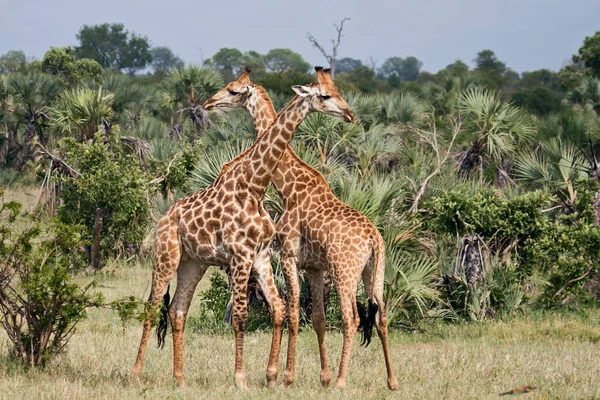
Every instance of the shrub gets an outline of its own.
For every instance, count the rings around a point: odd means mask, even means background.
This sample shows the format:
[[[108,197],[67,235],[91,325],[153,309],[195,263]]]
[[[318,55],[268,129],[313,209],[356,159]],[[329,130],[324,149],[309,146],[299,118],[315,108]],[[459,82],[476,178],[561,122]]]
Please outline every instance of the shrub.
[[[18,216],[21,206],[14,202],[1,202],[0,215],[2,219],[0,228],[0,321],[12,344],[14,357],[31,366],[41,366],[49,359],[64,348],[75,331],[77,324],[86,317],[86,308],[101,304],[101,296],[90,294],[93,284],[81,287],[72,282],[69,271],[73,266],[73,253],[65,250],[73,247],[78,241],[74,230],[60,226],[42,237],[40,227]]]

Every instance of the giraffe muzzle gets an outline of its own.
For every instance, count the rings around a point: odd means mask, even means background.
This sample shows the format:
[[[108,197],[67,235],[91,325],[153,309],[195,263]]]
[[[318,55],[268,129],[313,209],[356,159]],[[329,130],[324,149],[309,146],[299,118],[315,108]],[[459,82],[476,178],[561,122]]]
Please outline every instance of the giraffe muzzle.
[[[346,122],[351,123],[355,123],[357,120],[353,112],[351,111],[344,111],[343,116],[343,120]]]

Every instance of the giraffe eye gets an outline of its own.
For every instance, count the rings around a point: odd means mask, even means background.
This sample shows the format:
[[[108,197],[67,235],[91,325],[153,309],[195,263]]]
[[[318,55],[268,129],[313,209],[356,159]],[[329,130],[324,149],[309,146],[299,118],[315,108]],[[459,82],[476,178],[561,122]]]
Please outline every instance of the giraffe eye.
[[[229,93],[234,96],[239,94],[240,93],[232,90],[229,90]]]
[[[319,96],[324,100],[327,100],[331,98],[331,96],[327,95],[323,95]]]

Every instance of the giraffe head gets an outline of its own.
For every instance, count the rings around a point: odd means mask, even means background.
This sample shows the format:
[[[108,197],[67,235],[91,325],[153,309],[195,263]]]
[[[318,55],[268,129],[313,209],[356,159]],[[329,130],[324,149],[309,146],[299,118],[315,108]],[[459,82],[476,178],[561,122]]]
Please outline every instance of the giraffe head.
[[[205,102],[203,106],[206,110],[212,110],[218,108],[227,108],[244,107],[246,102],[256,89],[255,85],[250,81],[249,76],[251,72],[250,68],[246,67],[242,75],[235,81],[231,82]]]
[[[334,84],[330,74],[330,70],[319,67],[314,67],[317,74],[317,83],[306,85],[296,85],[291,88],[301,97],[308,100],[312,111],[320,112],[331,115],[340,117],[347,122],[356,122],[356,118],[346,101],[342,98],[338,89]]]

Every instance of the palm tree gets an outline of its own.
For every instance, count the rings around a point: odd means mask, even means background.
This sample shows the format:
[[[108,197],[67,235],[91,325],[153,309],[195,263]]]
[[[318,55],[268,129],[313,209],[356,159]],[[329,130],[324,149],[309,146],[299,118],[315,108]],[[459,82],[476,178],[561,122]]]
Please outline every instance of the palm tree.
[[[126,75],[115,73],[106,73],[101,84],[97,84],[95,81],[87,82],[85,86],[94,89],[98,89],[101,87],[103,91],[111,93],[113,96],[111,107],[113,111],[113,119],[105,121],[110,123],[102,128],[106,130],[110,130],[112,124],[117,123],[126,129],[132,127],[139,121],[142,110],[148,106],[152,100],[152,91],[147,87],[139,84]]]
[[[90,141],[101,127],[110,126],[114,113],[112,108],[115,96],[111,93],[107,92],[101,87],[95,89],[83,87],[76,87],[61,94],[56,105],[52,111],[52,122],[56,130],[63,134],[65,133],[76,137],[81,141]]]
[[[7,85],[8,91],[14,103],[14,110],[19,120],[26,124],[24,143],[17,157],[15,168],[17,170],[21,170],[25,164],[29,155],[32,139],[33,141],[36,131],[44,143],[42,127],[46,124],[51,104],[60,91],[60,85],[58,81],[50,75],[35,73],[31,73],[27,75],[16,74],[7,76]]]
[[[537,151],[524,151],[516,158],[516,176],[518,180],[526,184],[533,189],[542,189],[557,197],[562,205],[572,212],[576,199],[576,192],[573,184],[579,179],[586,177],[589,166],[583,154],[579,152],[573,144],[557,139],[553,139],[537,147]]]
[[[381,122],[387,123],[412,124],[418,123],[425,115],[428,110],[428,107],[426,103],[422,101],[418,95],[409,91],[410,92],[405,92],[389,94],[384,94],[377,96],[377,100],[381,108]]]
[[[204,101],[221,88],[224,84],[222,77],[217,71],[207,69],[194,65],[183,68],[178,68],[171,70],[164,83],[159,95],[159,101],[160,105],[169,111],[173,116],[185,113],[194,124],[198,135],[204,132],[207,127],[210,123],[207,112],[203,109],[202,105]]]
[[[484,164],[492,162],[497,166],[497,172],[501,170],[510,155],[514,154],[518,144],[522,142],[529,142],[536,131],[530,116],[508,102],[502,101],[500,94],[484,88],[477,87],[465,90],[460,99],[458,106],[462,120],[464,130],[472,139],[470,146],[463,155],[459,168],[459,172],[464,175],[468,175],[474,169],[478,168],[480,178],[483,177]]]
[[[196,192],[204,189],[213,183],[218,176],[223,166],[237,156],[245,151],[252,143],[250,140],[240,140],[238,141],[230,141],[226,142],[221,146],[211,148],[210,151],[204,151],[190,177],[190,184],[192,191]]]
[[[577,87],[567,94],[567,98],[573,103],[591,107],[599,116],[600,114],[600,79],[591,77],[585,77]]]

